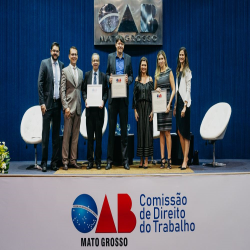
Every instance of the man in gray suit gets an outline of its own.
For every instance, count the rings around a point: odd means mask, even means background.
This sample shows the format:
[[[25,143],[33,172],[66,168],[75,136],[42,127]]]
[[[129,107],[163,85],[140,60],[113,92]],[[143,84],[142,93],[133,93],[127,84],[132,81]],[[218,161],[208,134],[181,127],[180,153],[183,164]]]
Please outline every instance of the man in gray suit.
[[[72,46],[69,51],[69,58],[70,62],[69,66],[62,70],[61,89],[61,100],[63,108],[64,114],[64,131],[63,140],[62,153],[63,169],[67,171],[69,167],[81,168],[76,164],[77,156],[77,148],[79,135],[81,115],[81,87],[83,83],[83,72],[76,65],[78,58],[78,52],[76,47]],[[71,135],[71,150],[69,153],[69,145]]]
[[[41,64],[38,79],[38,86],[39,102],[43,116],[42,144],[42,160],[41,165],[43,173],[47,171],[48,149],[50,126],[52,120],[52,144],[53,152],[52,150],[51,169],[53,170],[57,170],[59,166],[60,149],[59,147],[60,143],[59,134],[60,130],[61,112],[60,87],[61,73],[64,66],[62,62],[58,60],[60,53],[60,46],[57,42],[52,43],[50,53],[51,53],[51,57],[42,61]]]

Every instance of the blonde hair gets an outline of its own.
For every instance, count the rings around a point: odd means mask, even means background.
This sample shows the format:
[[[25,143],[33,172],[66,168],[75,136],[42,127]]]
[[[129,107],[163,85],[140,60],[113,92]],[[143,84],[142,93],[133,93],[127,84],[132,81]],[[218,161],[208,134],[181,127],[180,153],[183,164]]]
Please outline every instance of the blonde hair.
[[[165,52],[162,50],[160,50],[157,55],[156,67],[155,74],[155,79],[158,80],[160,73],[160,66],[158,64],[158,60],[160,55],[161,55],[163,56],[165,60],[165,65],[167,69],[168,67],[167,60]]]

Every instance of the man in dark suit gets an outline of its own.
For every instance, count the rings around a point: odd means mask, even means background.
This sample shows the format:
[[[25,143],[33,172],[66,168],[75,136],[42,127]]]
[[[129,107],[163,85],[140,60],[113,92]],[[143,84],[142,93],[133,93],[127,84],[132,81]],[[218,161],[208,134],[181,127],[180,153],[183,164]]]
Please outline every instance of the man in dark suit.
[[[47,171],[48,149],[49,136],[50,128],[50,123],[52,120],[52,147],[53,147],[51,163],[51,170],[58,170],[59,165],[60,149],[59,147],[60,143],[59,138],[61,115],[60,85],[61,73],[64,66],[62,62],[58,60],[60,53],[60,47],[58,43],[52,43],[50,53],[51,53],[51,57],[42,61],[41,64],[38,79],[38,86],[39,102],[43,116],[42,144],[42,160],[41,165],[43,173]]]
[[[92,56],[92,65],[93,69],[85,73],[84,83],[83,86],[82,93],[86,108],[86,123],[88,139],[88,145],[87,154],[88,164],[87,169],[93,168],[93,162],[94,160],[93,155],[94,133],[95,135],[96,141],[95,160],[97,168],[99,171],[101,168],[102,144],[102,129],[104,121],[104,111],[105,111],[104,107],[108,97],[108,93],[107,78],[105,73],[99,71],[100,59],[99,55],[95,52]],[[87,85],[102,85],[102,104],[98,107],[88,107],[87,92]]]
[[[69,58],[70,62],[69,66],[62,70],[61,89],[60,88],[62,107],[63,105],[64,117],[64,131],[63,138],[62,153],[63,169],[68,171],[68,167],[81,168],[76,164],[77,156],[77,148],[79,135],[81,116],[81,89],[83,82],[83,72],[76,65],[78,58],[78,52],[76,47],[72,46],[69,51]],[[71,150],[69,153],[70,136],[71,138]]]
[[[123,52],[124,48],[125,41],[123,37],[117,34],[115,44],[116,52],[109,54],[108,59],[108,63],[106,73],[108,79],[109,85],[109,99],[108,103],[109,119],[109,131],[108,146],[107,163],[106,170],[109,170],[112,166],[114,148],[115,132],[117,120],[117,115],[118,113],[120,118],[121,136],[121,143],[122,159],[125,170],[129,170],[128,155],[128,151],[127,147],[128,145],[127,130],[128,114],[129,92],[129,86],[133,81],[133,72],[132,68],[131,57]],[[126,76],[125,80],[127,84],[127,98],[111,98],[111,94],[112,74],[125,74]]]

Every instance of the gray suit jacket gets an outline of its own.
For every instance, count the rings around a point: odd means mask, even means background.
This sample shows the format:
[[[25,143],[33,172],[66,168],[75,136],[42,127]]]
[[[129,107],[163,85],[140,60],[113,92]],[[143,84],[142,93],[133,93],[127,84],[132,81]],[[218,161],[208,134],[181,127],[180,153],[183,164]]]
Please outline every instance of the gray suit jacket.
[[[63,110],[70,108],[71,115],[72,114],[77,113],[77,115],[81,115],[81,89],[83,82],[83,72],[77,66],[78,77],[78,81],[76,84],[71,67],[69,66],[65,68],[62,70],[61,85],[60,93],[61,95],[61,100],[63,108]]]
[[[39,100],[39,104],[41,105],[45,104],[47,109],[47,110],[52,108],[53,104],[54,86],[54,81],[52,65],[51,60],[51,56],[50,58],[42,60],[40,67],[38,79],[38,88]],[[60,73],[62,73],[62,69],[64,68],[64,64],[60,61],[58,59],[60,69]],[[59,92],[60,90],[60,85],[59,87]]]

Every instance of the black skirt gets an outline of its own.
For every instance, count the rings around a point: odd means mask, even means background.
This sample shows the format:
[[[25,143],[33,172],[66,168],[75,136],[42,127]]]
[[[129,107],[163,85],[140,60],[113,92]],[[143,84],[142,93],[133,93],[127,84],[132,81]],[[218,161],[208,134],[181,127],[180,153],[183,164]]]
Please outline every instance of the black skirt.
[[[180,133],[185,139],[190,140],[191,136],[190,135],[190,111],[191,113],[190,107],[186,107],[185,117],[181,117],[181,111],[182,111],[184,107],[184,103],[178,91],[177,96],[177,100],[176,117],[176,131],[178,131],[178,129]]]

